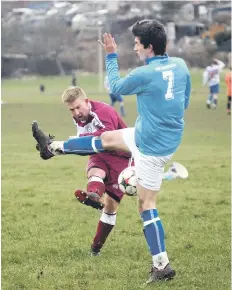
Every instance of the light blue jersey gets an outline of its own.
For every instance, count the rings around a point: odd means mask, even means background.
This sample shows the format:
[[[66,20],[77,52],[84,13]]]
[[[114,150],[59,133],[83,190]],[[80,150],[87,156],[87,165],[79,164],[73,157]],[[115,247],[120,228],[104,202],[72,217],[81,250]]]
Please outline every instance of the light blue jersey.
[[[183,118],[185,109],[188,107],[191,88],[190,75],[189,71],[183,59],[179,58],[171,57],[167,55],[154,57],[147,59],[147,65],[142,66],[137,68],[124,78],[120,78],[116,53],[106,55],[106,68],[112,93],[120,95],[137,95],[137,105],[138,115],[135,126],[135,138],[136,144],[140,152],[146,155],[159,156],[165,156],[174,153],[181,142],[184,126],[184,122]]]

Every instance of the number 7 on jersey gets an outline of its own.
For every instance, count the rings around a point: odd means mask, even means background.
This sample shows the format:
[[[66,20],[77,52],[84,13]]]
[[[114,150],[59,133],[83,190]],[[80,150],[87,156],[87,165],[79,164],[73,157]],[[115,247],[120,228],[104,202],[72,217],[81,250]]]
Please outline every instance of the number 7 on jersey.
[[[173,91],[174,79],[174,75],[173,71],[169,70],[171,71],[163,71],[162,74],[163,75],[163,79],[168,81],[167,91],[165,95],[165,99],[168,100],[174,99]]]

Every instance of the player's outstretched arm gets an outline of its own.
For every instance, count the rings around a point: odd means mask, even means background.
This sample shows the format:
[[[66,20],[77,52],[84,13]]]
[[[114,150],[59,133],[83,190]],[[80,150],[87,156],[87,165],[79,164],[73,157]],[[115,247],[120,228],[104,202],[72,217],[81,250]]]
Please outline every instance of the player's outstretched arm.
[[[214,61],[216,61],[218,65],[220,70],[221,70],[225,67],[225,63],[221,61],[218,59],[214,59]]]
[[[106,70],[108,78],[110,89],[111,92],[116,95],[132,95],[140,93],[142,90],[142,75],[139,69],[135,69],[124,78],[120,78],[120,76],[118,64],[117,45],[114,39],[111,34],[104,33],[103,38],[103,42],[98,41],[103,47],[105,51],[106,55],[105,64],[106,62]]]

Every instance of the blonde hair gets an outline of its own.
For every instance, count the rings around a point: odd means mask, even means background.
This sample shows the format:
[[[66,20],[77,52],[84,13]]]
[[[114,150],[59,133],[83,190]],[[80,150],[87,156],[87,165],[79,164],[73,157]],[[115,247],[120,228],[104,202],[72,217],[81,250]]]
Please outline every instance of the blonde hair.
[[[84,90],[79,87],[69,87],[67,90],[66,89],[62,95],[62,99],[63,103],[71,103],[77,99],[79,98],[86,99],[87,99],[87,97],[84,91]]]

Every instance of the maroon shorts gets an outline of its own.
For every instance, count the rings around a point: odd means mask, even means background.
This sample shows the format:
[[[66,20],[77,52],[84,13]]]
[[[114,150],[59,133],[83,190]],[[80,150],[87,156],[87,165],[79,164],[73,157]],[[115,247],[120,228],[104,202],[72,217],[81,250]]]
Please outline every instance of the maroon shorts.
[[[127,167],[128,167],[129,162],[129,158],[120,157],[112,155],[108,153],[102,153],[90,156],[89,161],[87,167],[87,172],[92,168],[99,168],[105,171],[106,175],[106,177],[104,181],[106,189],[106,193],[111,197],[118,202],[121,200],[124,194],[121,191],[118,186],[118,177],[121,172]]]

